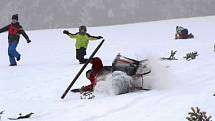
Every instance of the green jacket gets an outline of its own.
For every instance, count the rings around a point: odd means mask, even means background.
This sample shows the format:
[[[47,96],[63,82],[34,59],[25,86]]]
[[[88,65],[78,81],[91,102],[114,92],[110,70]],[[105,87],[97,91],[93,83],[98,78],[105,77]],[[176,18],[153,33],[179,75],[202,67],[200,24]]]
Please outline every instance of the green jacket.
[[[87,33],[88,34],[82,35],[79,33],[75,33],[77,34],[68,34],[69,37],[72,38],[76,39],[76,45],[75,43],[76,49],[80,49],[82,47],[87,48],[89,41],[90,40],[95,40],[99,39],[95,36],[92,36]]]

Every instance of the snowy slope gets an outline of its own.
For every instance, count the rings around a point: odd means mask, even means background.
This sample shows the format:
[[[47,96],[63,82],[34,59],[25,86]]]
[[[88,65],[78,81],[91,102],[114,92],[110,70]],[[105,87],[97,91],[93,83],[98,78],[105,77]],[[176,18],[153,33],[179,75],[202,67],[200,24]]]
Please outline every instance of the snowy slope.
[[[215,54],[213,48],[215,37],[213,33],[215,26],[215,16],[207,17],[186,19],[162,21],[124,25],[104,27],[89,28],[88,32],[93,35],[100,35],[104,36],[106,40],[104,44],[97,54],[104,62],[104,65],[110,65],[117,53],[133,58],[140,59],[149,58],[152,66],[152,73],[146,77],[146,83],[154,89],[150,91],[141,91],[117,96],[100,93],[95,93],[96,98],[92,100],[81,100],[79,94],[69,93],[64,100],[59,99],[75,75],[81,67],[78,63],[75,58],[74,40],[71,39],[62,34],[63,29],[53,30],[29,31],[28,33],[33,43],[27,44],[22,37],[18,49],[22,55],[17,67],[9,67],[7,53],[7,33],[0,34],[0,111],[5,109],[5,114],[2,115],[2,121],[8,121],[7,117],[15,117],[20,113],[27,113],[32,112],[36,113],[29,119],[25,121],[105,121],[171,121],[169,120],[179,121],[186,120],[187,113],[191,106],[199,106],[203,111],[207,111],[213,120],[215,116],[215,97],[211,95],[215,92],[215,77],[214,73],[215,69]],[[195,39],[183,40],[174,40],[175,28],[178,24],[188,28],[195,35]],[[180,60],[174,61],[160,61],[159,57],[168,57],[171,50],[178,50],[176,57]],[[183,56],[192,51],[198,51],[199,55],[195,60],[189,61],[184,60]],[[89,83],[83,73],[74,86],[75,88]],[[91,41],[87,51],[89,56],[100,41]],[[77,32],[78,28],[70,29],[71,32]]]

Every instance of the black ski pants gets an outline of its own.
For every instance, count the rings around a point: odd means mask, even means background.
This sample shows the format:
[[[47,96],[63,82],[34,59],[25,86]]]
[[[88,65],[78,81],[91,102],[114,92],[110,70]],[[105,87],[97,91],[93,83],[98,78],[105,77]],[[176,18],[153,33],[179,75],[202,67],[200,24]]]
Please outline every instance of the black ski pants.
[[[82,47],[78,49],[76,49],[76,59],[80,61],[78,62],[84,62],[85,61],[84,57],[86,54],[86,48]]]

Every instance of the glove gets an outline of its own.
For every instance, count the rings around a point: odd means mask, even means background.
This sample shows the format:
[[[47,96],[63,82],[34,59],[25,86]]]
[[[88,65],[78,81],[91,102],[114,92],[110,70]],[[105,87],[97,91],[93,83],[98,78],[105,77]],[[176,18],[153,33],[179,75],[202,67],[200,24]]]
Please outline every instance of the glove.
[[[102,39],[103,37],[102,36],[98,36],[97,39]]]
[[[69,31],[65,30],[64,29],[63,33],[68,35],[69,33],[70,35]]]
[[[28,39],[27,42],[28,43],[30,43],[32,41]]]

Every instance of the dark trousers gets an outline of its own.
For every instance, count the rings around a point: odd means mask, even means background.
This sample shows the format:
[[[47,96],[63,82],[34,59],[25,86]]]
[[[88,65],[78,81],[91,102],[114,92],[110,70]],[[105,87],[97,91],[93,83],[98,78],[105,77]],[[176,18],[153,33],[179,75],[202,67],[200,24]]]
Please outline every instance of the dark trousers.
[[[76,59],[80,61],[78,62],[85,62],[84,56],[86,55],[86,48],[82,47],[80,49],[76,49]]]
[[[16,62],[15,58],[19,58],[20,56],[20,55],[16,50],[16,48],[18,44],[18,42],[13,42],[9,43],[8,51],[9,61],[10,59],[10,64],[16,64]]]

